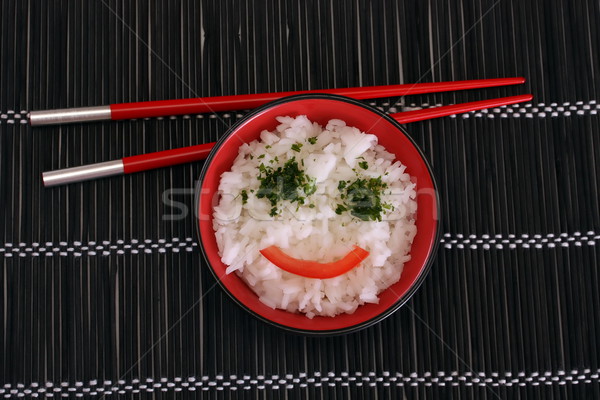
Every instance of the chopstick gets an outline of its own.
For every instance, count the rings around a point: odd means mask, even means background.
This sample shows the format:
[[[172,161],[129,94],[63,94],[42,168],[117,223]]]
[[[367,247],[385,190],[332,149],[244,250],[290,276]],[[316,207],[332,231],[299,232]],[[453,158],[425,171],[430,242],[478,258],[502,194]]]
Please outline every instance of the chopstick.
[[[44,186],[48,187],[106,177],[132,173],[180,164],[202,160],[208,156],[215,143],[207,143],[198,145],[126,157],[116,160],[45,172],[42,175]],[[459,104],[392,114],[390,116],[402,124],[436,118],[450,115],[530,101],[534,97],[530,94],[521,95]]]
[[[252,109],[271,101],[292,95],[317,93],[336,94],[360,100],[375,98],[402,96],[414,94],[434,93],[450,91],[494,87],[521,84],[526,81],[523,77],[503,78],[427,83],[388,85],[334,89],[311,90],[225,96],[125,103],[102,106],[38,111],[30,112],[28,118],[31,126],[39,126],[92,121],[134,119],[176,115],[207,113],[246,109]]]
[[[519,103],[531,101],[533,97],[531,94],[519,95],[501,98],[478,101],[438,107],[411,111],[407,111],[389,115],[400,123],[403,124],[447,116],[490,108],[492,108]]]

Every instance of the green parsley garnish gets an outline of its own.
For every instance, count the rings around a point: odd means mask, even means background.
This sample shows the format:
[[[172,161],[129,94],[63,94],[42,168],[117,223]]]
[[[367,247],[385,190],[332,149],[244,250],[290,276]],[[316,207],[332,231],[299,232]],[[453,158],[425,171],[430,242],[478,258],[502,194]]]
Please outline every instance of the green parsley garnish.
[[[300,143],[296,143],[291,146],[291,150],[295,151],[296,152],[300,152],[301,148],[303,145]]]
[[[315,183],[316,182],[312,181],[304,185],[303,186],[303,190],[306,196],[309,196],[315,193],[317,188]]]
[[[307,139],[309,143],[314,145],[317,141],[317,137],[311,137]]]
[[[246,190],[242,190],[241,193],[242,200],[242,204],[246,204],[248,199],[248,195]]]
[[[343,212],[349,210],[343,205],[341,205],[339,204],[336,209],[335,211],[337,215],[341,215]]]
[[[277,215],[277,203],[286,200],[301,205],[305,204],[306,197],[316,192],[316,188],[315,179],[309,177],[300,168],[295,158],[291,158],[282,166],[275,168],[261,164],[259,166],[259,175],[257,179],[260,181],[260,186],[256,193],[257,198],[266,198],[272,207],[271,212],[271,216]]]
[[[265,154],[262,154],[258,156],[257,159],[263,159],[265,156]]]
[[[381,177],[376,178],[359,178],[346,187],[345,183],[337,185],[341,193],[341,197],[345,199],[344,205],[338,205],[335,213],[340,214],[348,209],[353,216],[365,221],[371,220],[376,221],[381,221],[382,214],[385,212],[384,209],[388,210],[392,208],[391,204],[381,202],[381,196],[385,188],[387,188],[387,184],[381,181]]]
[[[368,163],[366,161],[362,161],[357,164],[361,167],[361,168],[365,170],[368,169]]]

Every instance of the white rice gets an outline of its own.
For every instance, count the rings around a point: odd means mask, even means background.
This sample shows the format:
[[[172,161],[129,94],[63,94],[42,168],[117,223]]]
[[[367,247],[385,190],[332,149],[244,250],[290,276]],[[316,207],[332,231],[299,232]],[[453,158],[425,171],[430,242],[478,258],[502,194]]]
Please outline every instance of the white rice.
[[[252,289],[264,304],[292,312],[300,312],[311,318],[316,315],[333,316],[342,313],[353,313],[361,304],[378,302],[378,294],[399,280],[405,262],[410,259],[410,248],[416,233],[415,217],[417,208],[415,185],[404,166],[379,144],[375,135],[363,133],[339,120],[331,120],[324,128],[302,116],[295,117],[276,117],[280,124],[274,132],[263,131],[260,136],[261,140],[242,145],[231,170],[222,174],[219,189],[221,196],[218,204],[214,209],[214,228],[222,261],[228,266],[227,273],[237,273]],[[317,191],[309,197],[305,205],[286,202],[279,206],[280,214],[274,217],[269,216],[271,205],[266,198],[259,199],[252,193],[260,187],[258,168],[260,164],[280,166],[293,157],[304,162],[303,171],[309,176],[316,179]],[[378,221],[364,221],[353,216],[347,211],[338,216],[334,210],[342,202],[337,184],[342,180],[351,181],[357,178],[357,173],[362,177],[380,177],[388,185],[381,199],[394,207]],[[354,244],[371,253],[359,266],[344,274],[330,279],[315,279],[302,277],[282,270],[263,257],[258,251],[274,244],[293,257],[321,262],[335,261],[347,254]],[[295,142],[302,144],[300,152],[290,149]],[[356,165],[362,161],[368,162],[368,169],[364,170]],[[243,204],[241,193],[244,189],[248,195],[247,202]],[[316,143],[312,144],[306,139],[318,136]]]

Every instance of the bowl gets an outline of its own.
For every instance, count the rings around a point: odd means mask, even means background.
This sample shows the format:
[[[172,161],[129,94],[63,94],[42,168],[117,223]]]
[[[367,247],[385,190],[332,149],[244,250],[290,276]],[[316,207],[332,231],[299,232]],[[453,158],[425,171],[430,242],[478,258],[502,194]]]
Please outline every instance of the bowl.
[[[401,307],[415,292],[425,278],[433,261],[439,240],[439,202],[436,184],[429,165],[417,145],[397,122],[378,110],[355,100],[340,96],[311,94],[286,97],[267,104],[251,112],[229,129],[227,133],[218,141],[205,162],[196,189],[197,218],[200,249],[211,271],[222,288],[236,303],[259,319],[267,323],[295,333],[314,335],[329,335],[353,332],[377,323]],[[417,201],[417,232],[411,248],[411,260],[405,263],[400,280],[379,294],[379,303],[361,305],[353,314],[340,314],[334,317],[316,317],[309,319],[305,315],[272,308],[262,303],[257,296],[243,280],[234,273],[226,275],[226,266],[219,257],[212,219],[213,208],[218,202],[218,188],[221,174],[230,169],[237,154],[240,145],[258,139],[261,131],[266,130],[272,131],[279,124],[274,118],[278,116],[294,116],[305,115],[312,121],[325,126],[330,119],[340,119],[364,132],[375,134],[382,145],[407,167],[407,172],[416,179]]]

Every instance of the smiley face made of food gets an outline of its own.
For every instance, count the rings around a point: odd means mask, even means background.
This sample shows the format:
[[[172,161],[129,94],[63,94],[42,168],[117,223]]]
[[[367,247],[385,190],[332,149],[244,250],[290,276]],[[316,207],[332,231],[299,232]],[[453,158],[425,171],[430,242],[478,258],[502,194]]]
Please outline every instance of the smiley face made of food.
[[[334,316],[340,313],[353,313],[361,304],[378,302],[378,294],[399,280],[405,262],[410,260],[410,248],[416,233],[416,187],[404,165],[377,143],[377,137],[348,126],[341,120],[330,120],[324,128],[303,116],[291,117],[276,117],[279,124],[275,130],[261,132],[260,139],[240,146],[238,154],[230,170],[222,174],[219,185],[220,199],[213,212],[213,226],[221,260],[228,266],[226,273],[237,273],[267,306],[294,312],[300,312],[311,318],[315,316]]]

